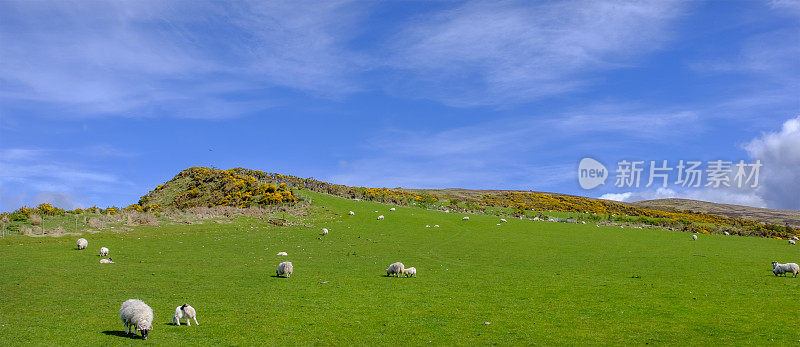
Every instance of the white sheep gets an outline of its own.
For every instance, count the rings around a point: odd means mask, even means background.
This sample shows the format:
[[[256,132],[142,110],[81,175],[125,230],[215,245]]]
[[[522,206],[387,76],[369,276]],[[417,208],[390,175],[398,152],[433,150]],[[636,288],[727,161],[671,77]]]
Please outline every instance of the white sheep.
[[[134,329],[133,334],[135,335],[136,331],[140,332],[144,340],[147,339],[149,331],[152,330],[153,310],[146,304],[142,301],[137,299],[130,299],[122,303],[120,310],[120,318],[126,329],[127,334],[132,334],[131,330]]]
[[[322,235],[326,235],[328,234],[328,230],[327,228],[323,228],[322,231]]]
[[[395,211],[397,209],[393,207],[388,210],[392,211]]]
[[[695,240],[699,239],[698,238],[697,235],[692,235],[692,239]]]
[[[100,255],[103,256],[108,256],[109,252],[109,249],[105,247],[101,247],[100,251]]]
[[[796,244],[795,240],[789,240],[789,244],[791,245],[795,245]]]
[[[402,273],[404,277],[412,277],[410,276],[416,277],[416,271],[415,267],[411,267],[403,269]]]
[[[503,218],[501,218],[500,221],[504,223],[508,221],[507,220]]]
[[[78,249],[81,250],[86,249],[88,245],[88,241],[84,238],[79,238],[76,243]]]
[[[349,215],[352,216],[356,215],[355,214],[354,211],[349,211]]]
[[[461,219],[464,221],[466,221],[470,219],[468,218],[470,217],[466,216]]]
[[[730,233],[726,231],[725,230],[724,235],[728,236],[726,235],[730,235]]]
[[[399,262],[395,262],[395,263],[390,264],[386,271],[387,273],[387,277],[389,277],[393,276],[398,277],[402,274],[405,267],[403,263]]]
[[[191,326],[190,319],[194,320],[195,324],[199,326],[199,324],[196,319],[196,312],[194,308],[187,304],[185,304],[180,306],[176,307],[173,318],[173,325],[177,325],[180,326],[180,319],[185,318],[187,322],[185,323],[189,326]]]
[[[791,236],[791,239],[796,241],[799,240],[797,236]]]
[[[287,261],[288,262],[283,262],[279,264],[277,269],[276,272],[276,276],[280,276],[284,275],[287,278],[289,278],[293,271],[293,265],[292,263]]]
[[[104,258],[99,261],[102,264],[115,263],[113,262],[111,257],[110,257],[107,259]]]
[[[438,225],[434,225],[435,228],[441,227]]]
[[[776,276],[780,275],[784,275],[784,277],[786,273],[791,273],[794,275],[791,277],[796,277],[800,271],[800,266],[795,263],[791,263],[781,264],[774,261],[772,262],[773,268],[773,272]]]
[[[427,228],[428,228],[432,227],[429,225],[424,226]]]
[[[287,252],[285,252],[281,251],[283,252],[279,252],[275,255],[282,256],[288,256]]]
[[[377,220],[383,220],[384,218],[384,216],[383,215],[379,215],[377,218]]]

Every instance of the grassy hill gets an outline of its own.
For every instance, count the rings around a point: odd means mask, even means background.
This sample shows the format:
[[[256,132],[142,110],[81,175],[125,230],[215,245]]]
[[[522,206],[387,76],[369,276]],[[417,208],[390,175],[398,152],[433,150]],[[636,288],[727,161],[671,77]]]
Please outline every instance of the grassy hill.
[[[650,209],[679,212],[684,211],[700,212],[736,218],[746,219],[775,224],[779,225],[786,224],[796,227],[800,227],[800,211],[786,210],[778,210],[727,204],[723,204],[701,201],[685,199],[655,199],[631,203],[634,205]]]
[[[233,216],[228,223],[167,224],[135,226],[128,231],[111,231],[82,235],[89,240],[89,250],[75,251],[75,237],[31,238],[14,234],[0,240],[0,345],[128,345],[134,341],[123,335],[118,306],[128,298],[141,298],[155,310],[154,328],[147,343],[161,345],[367,344],[371,345],[580,344],[794,344],[800,337],[790,329],[775,329],[796,322],[795,294],[800,288],[800,279],[772,276],[770,261],[798,262],[796,249],[783,240],[702,234],[696,242],[683,232],[510,219],[502,224],[496,215],[472,214],[469,221],[460,220],[465,214],[402,206],[390,213],[389,205],[368,201],[357,201],[304,190],[294,191],[310,203],[302,213],[279,215],[292,225],[280,227],[259,216]],[[173,308],[187,302],[197,309],[200,326],[170,326]],[[385,268],[396,260],[418,269],[418,278],[386,278]],[[290,279],[272,277],[278,262],[293,261],[295,272]],[[116,264],[98,264],[100,246],[109,247]],[[327,237],[319,235],[322,227],[331,230]],[[288,257],[275,256],[280,251],[288,252]]]

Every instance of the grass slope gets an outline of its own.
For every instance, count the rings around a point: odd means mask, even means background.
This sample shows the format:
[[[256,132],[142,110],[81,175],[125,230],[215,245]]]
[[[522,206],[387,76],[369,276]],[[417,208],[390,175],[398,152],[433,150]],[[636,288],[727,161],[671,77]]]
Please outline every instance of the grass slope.
[[[215,224],[138,227],[132,232],[88,235],[89,250],[74,251],[74,237],[50,238],[5,237],[0,244],[0,345],[126,345],[137,341],[121,336],[123,327],[118,317],[119,305],[128,298],[141,298],[155,310],[154,328],[147,343],[163,345],[348,344],[581,344],[732,344],[797,343],[800,334],[790,328],[796,320],[797,304],[795,298],[800,279],[773,277],[769,262],[798,262],[797,249],[780,240],[702,235],[698,241],[692,241],[687,233],[513,220],[498,226],[498,217],[473,215],[464,223],[461,215],[399,207],[391,213],[386,205],[303,192],[312,198],[311,215],[293,220],[314,226],[275,227],[260,219],[242,217],[229,224]],[[169,326],[174,307],[186,302],[197,308],[200,327]],[[419,278],[384,278],[386,266],[396,260],[417,268]],[[279,261],[292,260],[296,273],[289,279],[271,277]],[[117,264],[100,265],[97,249],[107,246]],[[318,234],[323,226],[331,231],[325,238]],[[289,257],[274,256],[279,251],[289,252]],[[383,222],[374,219],[379,213],[387,216]]]

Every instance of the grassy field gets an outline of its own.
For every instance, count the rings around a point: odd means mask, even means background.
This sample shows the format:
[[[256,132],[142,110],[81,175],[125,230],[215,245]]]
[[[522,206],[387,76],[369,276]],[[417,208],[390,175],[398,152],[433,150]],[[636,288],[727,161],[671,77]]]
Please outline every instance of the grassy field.
[[[401,207],[390,213],[388,205],[354,201],[306,192],[313,199],[308,216],[291,217],[293,222],[309,226],[276,227],[262,219],[241,217],[228,224],[141,226],[127,232],[104,232],[84,235],[89,241],[88,251],[75,250],[75,236],[35,238],[13,235],[0,241],[0,345],[112,345],[136,343],[184,345],[337,344],[452,344],[733,344],[798,343],[800,335],[796,328],[800,278],[773,277],[770,261],[799,262],[798,250],[782,240],[702,235],[697,242],[680,232],[515,220],[500,224],[497,216],[473,215],[465,222],[460,214]],[[155,310],[154,329],[146,342],[125,337],[118,315],[120,303],[129,298],[141,298]],[[197,308],[200,327],[169,326],[174,308],[186,302]],[[385,268],[395,260],[418,269],[418,278],[386,278]],[[273,277],[278,263],[287,260],[294,262],[294,275],[289,279]],[[109,247],[116,264],[98,264],[100,246]],[[323,226],[331,231],[326,237],[319,236]],[[387,217],[382,222],[375,219],[380,213]],[[286,250],[288,258],[274,255]]]

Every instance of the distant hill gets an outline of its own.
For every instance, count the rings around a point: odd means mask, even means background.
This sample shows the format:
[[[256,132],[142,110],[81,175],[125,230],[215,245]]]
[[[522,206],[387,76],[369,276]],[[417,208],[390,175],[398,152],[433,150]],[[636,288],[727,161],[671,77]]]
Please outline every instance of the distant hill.
[[[720,215],[734,218],[738,218],[752,220],[774,224],[783,225],[788,224],[794,227],[800,226],[800,211],[788,210],[777,210],[744,206],[737,205],[713,203],[709,202],[685,199],[670,198],[672,199],[662,199],[648,200],[631,203],[633,205],[651,209],[674,212],[682,212],[686,211],[699,212]]]

